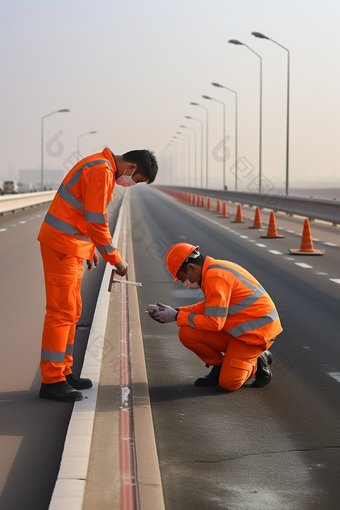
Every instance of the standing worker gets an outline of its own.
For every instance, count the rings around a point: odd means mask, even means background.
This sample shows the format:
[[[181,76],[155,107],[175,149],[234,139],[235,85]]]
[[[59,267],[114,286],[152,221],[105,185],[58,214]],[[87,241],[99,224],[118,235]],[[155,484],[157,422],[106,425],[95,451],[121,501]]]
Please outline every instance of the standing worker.
[[[118,275],[126,275],[128,265],[122,258],[117,248],[113,245],[107,218],[107,205],[112,199],[115,184],[127,187],[142,182],[152,183],[156,178],[158,167],[154,154],[146,150],[134,150],[121,155],[115,155],[106,147],[102,153],[89,156],[78,162],[67,175],[60,186],[42,224],[38,238],[40,242],[44,271],[46,294],[46,312],[42,340],[41,365],[42,382],[39,397],[68,402],[72,402],[83,399],[80,390],[92,387],[91,379],[79,378],[72,374],[73,356],[72,358],[75,329],[81,314],[81,296],[80,292],[83,264],[83,259],[87,259],[87,264],[89,271],[92,264],[98,266],[98,258],[95,252],[95,247],[106,262],[116,266]]]
[[[207,375],[199,377],[195,382],[195,386],[210,386],[219,385],[227,391],[235,391],[254,375],[253,387],[264,387],[271,381],[272,375],[270,367],[272,356],[268,349],[282,329],[279,317],[274,304],[267,292],[249,272],[233,262],[204,257],[199,252],[200,247],[185,243],[178,243],[171,247],[166,256],[166,265],[169,271],[174,277],[174,282],[180,280],[186,289],[202,289],[205,299],[199,303],[175,309],[169,306],[158,303],[162,310],[150,313],[152,318],[164,323],[175,321],[180,328],[179,337],[183,345],[192,351],[209,366],[214,367]]]

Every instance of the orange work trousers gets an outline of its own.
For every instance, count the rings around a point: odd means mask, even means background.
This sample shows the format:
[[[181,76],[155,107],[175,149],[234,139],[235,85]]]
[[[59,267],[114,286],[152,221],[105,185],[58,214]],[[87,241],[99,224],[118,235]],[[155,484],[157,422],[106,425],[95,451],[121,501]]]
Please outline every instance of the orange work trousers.
[[[42,383],[50,384],[64,380],[66,375],[72,373],[73,357],[73,347],[76,324],[80,317],[82,305],[80,292],[83,264],[83,259],[72,255],[68,255],[54,250],[41,243],[41,249],[44,271],[46,295],[46,311],[42,339],[41,364]]]
[[[179,338],[183,345],[194,352],[199,358],[209,365],[222,365],[219,380],[219,385],[227,391],[235,391],[240,387],[249,379],[254,376],[257,368],[257,358],[267,349],[272,345],[273,341],[259,345],[253,345],[237,339],[224,330],[217,332],[198,330],[189,326],[182,326],[179,331]]]

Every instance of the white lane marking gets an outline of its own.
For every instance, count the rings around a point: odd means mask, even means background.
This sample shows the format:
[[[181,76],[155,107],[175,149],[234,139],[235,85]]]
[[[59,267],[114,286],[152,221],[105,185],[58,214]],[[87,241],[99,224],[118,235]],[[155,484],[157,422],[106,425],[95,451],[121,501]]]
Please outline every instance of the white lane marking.
[[[13,225],[9,225],[12,227],[18,226],[15,224],[11,224]]]
[[[324,245],[332,246],[336,246],[338,245],[330,242],[323,242]]]
[[[329,375],[336,380],[336,381],[340,383],[340,372],[332,372],[327,374]]]
[[[295,260],[293,257],[285,256],[284,259],[289,260]]]
[[[27,223],[25,222],[27,221],[21,221],[18,223],[23,224]]]
[[[313,242],[318,242],[321,240],[317,238],[313,238],[313,240],[312,238]]]
[[[322,275],[327,275],[327,273],[323,272],[315,272],[315,274]]]
[[[340,284],[340,279],[330,279],[330,281],[333,281],[335,283]]]
[[[36,217],[41,217],[41,215],[36,215]]]
[[[248,242],[256,243],[256,240],[248,239]]]
[[[230,230],[229,228],[230,232],[234,233],[235,231],[231,229]]]
[[[271,253],[277,255],[282,255],[282,252],[275,250],[267,250]]]
[[[295,233],[295,231],[291,230],[287,230],[288,233]]]
[[[297,265],[303,268],[311,268],[314,266],[311,266],[305,263],[294,263]]]
[[[33,217],[28,218],[31,220],[32,220],[36,219]]]
[[[256,246],[262,247],[264,247],[262,248],[267,247],[267,245],[259,243],[256,243]]]
[[[7,228],[3,228],[5,229],[0,229],[0,232],[3,232],[7,230]]]
[[[306,346],[303,346],[304,349],[308,349],[309,351],[310,347]]]
[[[249,237],[245,235],[241,235],[240,238],[248,239]]]

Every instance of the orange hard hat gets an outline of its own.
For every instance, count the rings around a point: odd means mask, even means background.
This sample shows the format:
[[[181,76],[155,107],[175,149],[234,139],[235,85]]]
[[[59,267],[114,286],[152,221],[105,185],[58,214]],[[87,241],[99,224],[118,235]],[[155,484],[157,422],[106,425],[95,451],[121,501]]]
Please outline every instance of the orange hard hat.
[[[199,246],[195,246],[188,243],[177,243],[171,247],[168,251],[166,255],[166,265],[168,270],[174,277],[174,281],[175,283],[178,279],[176,275],[178,271],[181,266],[186,260],[195,250],[199,250],[200,248]],[[196,255],[197,256],[199,255],[199,251]]]

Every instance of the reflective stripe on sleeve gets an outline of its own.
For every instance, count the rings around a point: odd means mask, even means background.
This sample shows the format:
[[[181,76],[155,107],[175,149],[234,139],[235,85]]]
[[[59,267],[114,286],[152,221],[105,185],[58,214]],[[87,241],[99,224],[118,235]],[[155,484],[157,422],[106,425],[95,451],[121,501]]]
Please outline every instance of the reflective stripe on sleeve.
[[[229,315],[233,315],[247,308],[253,304],[259,299],[266,293],[265,289],[260,285],[256,288],[252,294],[248,296],[240,302],[230,306],[229,309]]]
[[[78,239],[85,242],[92,242],[90,238],[84,234],[80,232],[77,228],[70,224],[52,215],[51,213],[47,212],[45,216],[45,222],[52,227],[62,232]]]
[[[53,351],[42,349],[41,350],[41,359],[47,361],[57,363],[63,363],[65,358],[65,353],[63,352]]]
[[[257,287],[248,280],[240,273],[234,269],[223,265],[219,265],[215,264],[217,265],[212,265],[208,267],[208,270],[216,268],[217,269],[221,269],[227,271],[231,273],[239,279],[245,286],[251,290],[253,290],[257,288]]]
[[[73,353],[73,344],[69,344],[66,346],[66,350],[65,354],[68,355],[72,355]]]
[[[193,312],[190,312],[188,318],[188,325],[191,327],[195,328],[194,319],[194,318],[197,314]]]
[[[113,243],[110,243],[110,244],[103,246],[98,246],[97,248],[99,252],[99,253],[104,254],[109,254],[113,252],[116,248]]]
[[[93,223],[106,224],[106,219],[104,214],[84,210],[85,221]]]
[[[250,321],[244,322],[232,329],[227,332],[236,338],[245,333],[255,330],[264,326],[274,321],[278,317],[278,313],[275,307],[273,310],[264,316]]]
[[[215,317],[227,317],[228,315],[228,307],[206,307],[204,314],[204,316]]]
[[[83,169],[87,167],[87,168],[101,164],[107,164],[112,170],[112,166],[108,160],[97,160],[95,161],[86,163],[79,168],[74,175],[70,180],[65,186],[66,190],[69,190],[77,183],[81,176]]]
[[[57,192],[61,198],[71,206],[81,211],[85,210],[83,209],[83,203],[77,199],[75,198],[73,194],[66,190],[63,184],[61,184]]]

